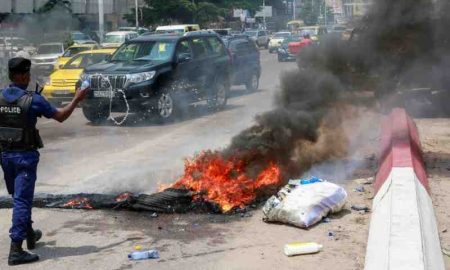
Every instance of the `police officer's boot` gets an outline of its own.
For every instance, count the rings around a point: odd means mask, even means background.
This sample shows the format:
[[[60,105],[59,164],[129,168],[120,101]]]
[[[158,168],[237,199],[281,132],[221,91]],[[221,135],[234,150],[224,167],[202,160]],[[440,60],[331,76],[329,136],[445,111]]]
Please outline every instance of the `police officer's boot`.
[[[10,266],[23,264],[35,262],[39,260],[39,256],[38,255],[27,252],[22,249],[22,241],[20,242],[11,242],[10,252],[9,254],[8,261],[8,265],[11,265]]]
[[[32,250],[35,249],[36,245],[36,242],[40,240],[42,236],[42,232],[39,230],[34,230],[31,228],[29,228],[27,232],[27,240],[26,238],[27,248],[28,250]]]

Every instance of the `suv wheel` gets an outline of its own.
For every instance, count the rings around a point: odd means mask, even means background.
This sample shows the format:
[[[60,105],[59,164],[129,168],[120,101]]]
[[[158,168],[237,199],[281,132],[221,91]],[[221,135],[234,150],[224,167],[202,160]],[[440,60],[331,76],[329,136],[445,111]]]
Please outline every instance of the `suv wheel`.
[[[249,77],[247,82],[246,83],[246,88],[248,92],[252,92],[258,90],[259,86],[259,77],[257,73],[255,72],[253,72]]]
[[[223,81],[225,80],[217,79],[214,85],[214,91],[211,96],[207,98],[207,103],[209,107],[215,110],[221,110],[226,106],[227,102],[230,86],[227,82]]]
[[[157,107],[157,114],[160,120],[166,121],[170,121],[174,119],[174,114],[175,116],[176,110],[175,101],[172,94],[170,92],[166,91],[162,91],[160,95],[158,96]]]
[[[269,49],[269,40],[265,45],[265,49]]]
[[[108,119],[109,115],[109,111],[106,108],[102,107],[97,107],[91,108],[93,107],[87,107],[83,106],[82,109],[83,115],[91,122],[97,124],[104,122]]]

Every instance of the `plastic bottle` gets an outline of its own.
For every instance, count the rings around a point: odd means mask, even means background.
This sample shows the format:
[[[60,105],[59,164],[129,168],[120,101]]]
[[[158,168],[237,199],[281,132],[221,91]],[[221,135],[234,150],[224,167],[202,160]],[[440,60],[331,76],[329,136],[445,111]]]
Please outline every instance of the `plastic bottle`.
[[[316,253],[322,250],[323,246],[319,244],[311,242],[309,243],[304,243],[296,242],[298,243],[294,243],[286,244],[284,247],[284,252],[286,256],[292,256],[304,254],[309,254]]]
[[[80,90],[83,91],[87,89],[87,87],[88,89],[90,85],[89,81],[85,80],[86,81],[83,81],[80,87]]]
[[[129,254],[128,253],[128,258],[131,260],[140,260],[151,259],[155,259],[159,258],[159,252],[156,250],[150,250],[146,251],[136,251]]]

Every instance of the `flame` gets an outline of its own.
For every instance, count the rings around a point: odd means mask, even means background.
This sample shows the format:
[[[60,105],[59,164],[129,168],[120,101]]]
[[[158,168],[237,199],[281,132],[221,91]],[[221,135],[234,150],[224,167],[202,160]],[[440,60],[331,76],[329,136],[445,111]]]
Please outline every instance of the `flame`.
[[[127,201],[129,198],[133,196],[133,194],[129,192],[125,192],[120,194],[115,198],[115,201],[120,203],[121,202]]]
[[[227,212],[238,207],[242,208],[254,201],[259,191],[269,186],[279,186],[281,180],[279,167],[275,163],[270,163],[264,168],[253,178],[249,176],[246,171],[247,167],[245,162],[236,158],[225,159],[219,152],[203,152],[197,158],[185,161],[185,166],[184,175],[172,186],[175,188],[187,188],[199,194],[194,199],[203,199],[218,204],[223,212]]]
[[[85,209],[94,209],[94,207],[90,204],[90,200],[87,198],[79,197],[81,198],[77,198],[73,199],[62,205],[63,208],[68,208]]]

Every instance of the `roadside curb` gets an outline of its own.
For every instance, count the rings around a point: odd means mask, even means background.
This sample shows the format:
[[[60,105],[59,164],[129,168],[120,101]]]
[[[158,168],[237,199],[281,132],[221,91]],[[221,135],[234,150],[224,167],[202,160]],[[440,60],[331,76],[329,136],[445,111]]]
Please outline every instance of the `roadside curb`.
[[[439,239],[438,231],[425,168],[422,156],[422,152],[417,128],[414,122],[403,109],[396,109],[382,122],[380,164],[374,185],[376,194],[373,201],[372,214],[364,270],[404,269],[413,270],[440,270],[445,268]]]

